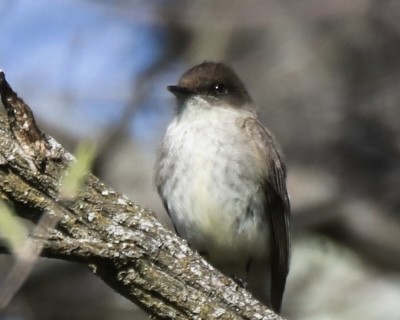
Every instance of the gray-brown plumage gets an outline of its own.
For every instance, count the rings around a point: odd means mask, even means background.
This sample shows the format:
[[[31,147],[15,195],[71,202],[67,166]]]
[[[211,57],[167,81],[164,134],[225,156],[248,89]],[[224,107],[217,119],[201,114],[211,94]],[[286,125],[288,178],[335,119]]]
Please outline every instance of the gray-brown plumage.
[[[279,147],[271,133],[258,120],[254,104],[242,82],[231,69],[222,63],[205,62],[192,68],[182,75],[178,85],[167,87],[178,99],[176,116],[167,129],[156,164],[155,183],[162,200],[178,234],[184,238],[214,265],[229,276],[237,277],[248,283],[248,289],[259,299],[279,312],[281,307],[282,299],[289,267],[289,218],[290,208],[286,185],[286,170]]]

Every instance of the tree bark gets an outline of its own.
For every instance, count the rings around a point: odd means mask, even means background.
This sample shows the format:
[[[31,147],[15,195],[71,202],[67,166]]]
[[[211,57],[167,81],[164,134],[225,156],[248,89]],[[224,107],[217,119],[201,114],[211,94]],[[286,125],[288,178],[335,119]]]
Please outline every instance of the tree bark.
[[[210,266],[199,254],[191,250],[185,241],[179,238],[161,225],[150,211],[142,208],[100,181],[90,173],[86,176],[84,185],[78,196],[72,200],[63,200],[58,197],[60,185],[69,163],[76,160],[68,152],[51,137],[41,132],[36,125],[33,114],[30,109],[13,91],[6,81],[3,73],[0,71],[0,89],[1,99],[8,115],[0,114],[0,197],[11,203],[20,217],[36,222],[45,211],[49,214],[62,213],[56,229],[50,230],[41,255],[55,258],[83,263],[115,290],[145,310],[155,318],[166,319],[282,319],[257,301],[245,290]],[[30,241],[40,241],[36,235]]]

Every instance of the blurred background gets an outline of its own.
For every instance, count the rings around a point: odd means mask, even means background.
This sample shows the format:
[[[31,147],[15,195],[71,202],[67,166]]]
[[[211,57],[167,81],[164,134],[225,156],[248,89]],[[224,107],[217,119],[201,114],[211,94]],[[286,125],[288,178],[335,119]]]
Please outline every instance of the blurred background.
[[[395,0],[331,0],[206,1],[50,0],[0,0],[0,66],[14,90],[32,107],[40,126],[72,152],[79,141],[90,139],[99,149],[93,172],[114,188],[139,204],[153,210],[167,226],[169,222],[152,184],[152,172],[156,151],[167,125],[173,116],[174,99],[165,89],[168,84],[175,84],[184,70],[205,60],[224,61],[234,68],[245,83],[257,105],[263,123],[269,127],[282,145],[288,164],[288,184],[292,206],[292,264],[283,306],[283,315],[289,319],[400,319],[400,2]],[[147,319],[144,314],[90,273],[84,265],[41,259],[28,280],[0,319],[116,319]],[[0,277],[4,277],[12,263],[10,257],[0,256]]]

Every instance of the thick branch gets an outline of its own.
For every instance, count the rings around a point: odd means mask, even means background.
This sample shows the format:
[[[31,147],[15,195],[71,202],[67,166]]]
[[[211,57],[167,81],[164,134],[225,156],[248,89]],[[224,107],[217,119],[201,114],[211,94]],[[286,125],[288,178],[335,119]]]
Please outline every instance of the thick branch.
[[[166,229],[159,223],[151,212],[142,208],[116,192],[92,175],[88,175],[83,189],[75,201],[60,201],[57,197],[61,179],[69,162],[74,161],[72,156],[50,137],[40,132],[35,123],[32,113],[29,108],[12,90],[4,78],[4,74],[0,73],[0,92],[3,103],[7,111],[7,116],[0,116],[0,197],[9,199],[14,205],[18,214],[25,219],[37,221],[45,210],[49,212],[62,212],[62,217],[57,227],[46,242],[42,255],[84,263],[90,266],[91,270],[117,291],[146,310],[157,318],[164,319],[282,319],[253,299],[250,294],[206,263],[198,254],[190,249],[185,242]]]

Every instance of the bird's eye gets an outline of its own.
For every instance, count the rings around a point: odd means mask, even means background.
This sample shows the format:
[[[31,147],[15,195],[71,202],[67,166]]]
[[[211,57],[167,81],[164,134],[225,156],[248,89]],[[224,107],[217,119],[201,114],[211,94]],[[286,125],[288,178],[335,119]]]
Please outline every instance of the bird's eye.
[[[212,86],[214,92],[219,95],[227,94],[228,92],[227,88],[224,84],[220,83],[217,83],[213,85],[213,88]]]

